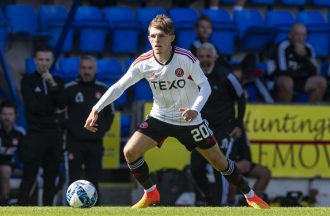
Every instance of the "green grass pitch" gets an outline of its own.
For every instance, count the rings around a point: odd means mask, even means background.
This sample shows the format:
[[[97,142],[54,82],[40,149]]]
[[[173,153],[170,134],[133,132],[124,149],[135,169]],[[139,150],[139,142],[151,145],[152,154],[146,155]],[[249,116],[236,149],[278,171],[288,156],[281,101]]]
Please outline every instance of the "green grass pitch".
[[[275,216],[330,216],[330,208],[317,208],[319,207],[311,208],[304,207],[298,208],[292,208],[276,207],[264,210],[259,210],[248,207],[150,207],[146,209],[132,209],[129,207],[94,207],[87,209],[77,209],[69,207],[0,207],[0,216],[77,216],[109,216],[113,215],[124,216],[133,216],[137,215],[146,216],[195,216],[211,216],[215,215],[220,216],[252,216],[256,215]]]

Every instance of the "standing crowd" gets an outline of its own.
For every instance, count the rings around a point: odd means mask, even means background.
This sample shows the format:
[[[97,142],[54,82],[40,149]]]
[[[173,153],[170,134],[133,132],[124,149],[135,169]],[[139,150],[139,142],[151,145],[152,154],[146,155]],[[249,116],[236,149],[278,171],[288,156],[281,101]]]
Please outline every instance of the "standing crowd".
[[[9,180],[18,158],[23,167],[23,174],[18,193],[18,205],[37,205],[36,200],[32,198],[37,191],[37,175],[43,176],[43,187],[42,204],[48,206],[53,205],[55,195],[58,188],[57,178],[61,175],[60,170],[61,164],[68,164],[69,176],[69,183],[83,178],[93,183],[97,189],[102,167],[103,145],[103,137],[111,126],[114,115],[114,109],[111,105],[101,114],[102,119],[99,123],[100,130],[96,133],[91,133],[83,128],[85,118],[87,118],[90,109],[107,90],[107,86],[96,79],[97,66],[95,57],[89,56],[82,56],[80,61],[79,76],[76,80],[66,84],[58,77],[52,75],[50,69],[53,62],[53,53],[51,48],[42,46],[37,48],[34,54],[34,59],[36,66],[36,73],[24,76],[21,82],[21,88],[25,109],[25,115],[27,123],[26,134],[15,126],[17,111],[15,105],[5,102],[1,105],[0,116],[1,133],[0,158],[0,176],[2,180],[0,186],[0,199],[3,205],[8,203],[10,189]]]

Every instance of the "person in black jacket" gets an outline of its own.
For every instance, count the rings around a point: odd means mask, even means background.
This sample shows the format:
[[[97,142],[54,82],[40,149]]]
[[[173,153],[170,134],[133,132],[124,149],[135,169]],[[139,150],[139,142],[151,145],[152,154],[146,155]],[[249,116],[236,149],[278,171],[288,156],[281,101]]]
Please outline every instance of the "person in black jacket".
[[[211,36],[213,31],[212,22],[210,18],[204,15],[201,15],[197,20],[195,23],[195,27],[196,39],[190,46],[190,50],[196,57],[197,53],[197,49],[204,43],[209,42],[210,44]],[[227,62],[226,58],[217,49],[218,56],[217,61],[221,64],[231,69],[232,69],[232,65],[231,67]]]
[[[213,25],[212,20],[208,17],[204,15],[202,15],[196,20],[195,25],[196,40],[190,45],[190,50],[195,56],[197,55],[197,51],[201,46],[204,43],[209,42],[207,43],[212,43],[211,41],[211,37],[213,30]],[[213,44],[218,54],[217,53],[217,58],[218,64],[219,64],[227,68],[231,71],[236,71],[240,73],[251,70],[252,68],[255,69],[255,58],[254,54],[250,53],[245,56],[244,57],[240,63],[241,64],[232,65],[228,63],[227,57],[222,54],[221,55],[221,50],[220,50]]]
[[[18,205],[31,205],[31,199],[35,182],[39,167],[42,166],[44,183],[43,186],[43,205],[53,205],[53,199],[55,191],[55,179],[59,171],[59,166],[63,156],[63,134],[58,123],[57,113],[58,109],[63,109],[64,106],[62,98],[64,87],[63,81],[59,78],[52,75],[49,71],[53,61],[53,54],[50,47],[38,47],[34,54],[34,59],[36,66],[36,72],[32,74],[24,76],[21,82],[21,90],[25,107],[25,115],[27,123],[27,133],[22,146],[22,157],[24,164],[23,176],[19,191]]]
[[[322,100],[327,86],[326,78],[317,75],[317,63],[313,47],[310,44],[306,43],[307,35],[306,27],[301,22],[293,25],[288,36],[289,39],[282,42],[277,46],[275,56],[274,55],[276,67],[275,73],[276,79],[277,99],[281,102],[291,102],[293,98],[294,92],[304,92],[309,94],[309,102],[317,102]]]
[[[22,143],[25,132],[24,128],[16,126],[15,123],[17,115],[17,110],[16,105],[12,103],[7,101],[3,101],[0,106],[0,205],[8,205],[10,197],[9,198],[11,188],[10,185],[10,179],[12,175],[14,169],[18,167],[18,151]]]
[[[81,166],[84,165],[85,169],[85,179],[92,183],[98,188],[99,177],[102,169],[103,143],[103,137],[110,127],[114,117],[114,110],[113,106],[109,106],[100,114],[101,116],[98,123],[99,129],[96,133],[93,133],[84,129],[85,120],[88,116],[90,111],[93,106],[107,90],[107,86],[96,79],[97,68],[96,59],[91,56],[82,56],[80,60],[79,77],[75,80],[65,85],[65,99],[67,107],[67,115],[68,119],[67,124],[67,146],[69,166],[69,182],[71,183],[82,178],[83,171]]]
[[[209,43],[204,43],[197,49],[197,56],[200,62],[203,71],[207,77],[212,88],[212,92],[207,102],[201,112],[202,116],[208,121],[210,128],[213,130],[215,138],[218,140],[221,150],[229,157],[230,150],[235,140],[240,137],[244,129],[243,126],[243,118],[245,110],[245,106],[246,102],[243,89],[239,81],[228,68],[220,64],[217,60],[217,53],[215,47]],[[213,171],[213,170],[206,160],[197,152],[193,151],[191,155],[191,164],[190,162],[191,171],[199,190],[197,197],[201,198],[202,203],[195,203],[198,205],[220,205],[225,203],[225,199],[221,199],[222,189],[221,184],[220,175]],[[237,113],[235,110],[235,106],[237,103]]]
[[[209,43],[204,43],[197,51],[197,56],[200,61],[201,67],[206,75],[212,88],[212,92],[207,102],[201,112],[203,117],[208,120],[209,126],[213,130],[215,138],[219,141],[220,148],[226,155],[235,162],[238,169],[244,176],[257,178],[254,188],[255,191],[263,195],[265,189],[270,179],[270,171],[268,168],[252,162],[249,141],[244,128],[243,121],[246,104],[246,96],[238,78],[225,66],[217,61],[217,53],[215,47]],[[215,172],[205,159],[198,153],[198,152],[193,151],[191,157],[191,173],[195,180],[197,187],[197,205],[227,205],[229,200],[227,198],[228,187],[233,185],[228,185],[227,181]],[[237,112],[235,108],[237,104]]]

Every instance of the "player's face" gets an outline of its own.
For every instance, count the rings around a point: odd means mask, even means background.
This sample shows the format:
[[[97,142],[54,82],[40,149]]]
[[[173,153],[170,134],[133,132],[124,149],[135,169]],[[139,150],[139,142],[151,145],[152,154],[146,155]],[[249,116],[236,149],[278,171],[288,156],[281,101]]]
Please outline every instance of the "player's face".
[[[42,74],[49,71],[50,68],[53,62],[53,56],[52,52],[48,51],[41,51],[37,52],[35,57],[34,60],[36,65],[36,69],[38,73]]]
[[[95,79],[96,73],[96,63],[94,61],[90,60],[81,60],[79,69],[79,73],[81,78],[84,82],[89,82]]]
[[[200,62],[200,65],[204,73],[208,73],[212,66],[214,65],[216,58],[213,54],[212,50],[210,49],[200,48],[197,54],[197,56]]]
[[[0,115],[0,121],[2,126],[6,128],[11,127],[12,127],[15,122],[16,118],[16,116],[15,109],[11,107],[4,107],[1,112]]]
[[[202,20],[203,21],[199,21],[199,23],[196,29],[196,33],[198,37],[199,38],[205,41],[208,41],[210,38],[212,31],[212,27],[210,22]]]
[[[167,34],[163,31],[154,27],[150,27],[149,30],[149,37],[148,35],[149,41],[155,54],[161,55],[162,54],[167,54],[168,50],[172,49],[171,48],[171,44],[176,36]]]

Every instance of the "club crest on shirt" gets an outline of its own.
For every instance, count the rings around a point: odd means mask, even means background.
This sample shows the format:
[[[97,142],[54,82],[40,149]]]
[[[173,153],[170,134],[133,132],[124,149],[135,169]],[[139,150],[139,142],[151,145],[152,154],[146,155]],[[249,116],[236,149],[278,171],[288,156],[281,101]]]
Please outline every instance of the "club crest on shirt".
[[[148,128],[148,123],[146,122],[142,122],[139,126],[139,127],[144,129],[147,128]]]
[[[98,100],[102,95],[100,92],[96,92],[95,95],[95,96]]]
[[[175,71],[176,76],[178,77],[182,77],[184,74],[184,72],[182,68],[177,68]]]
[[[157,77],[156,73],[153,73],[150,78],[150,80],[156,79]]]
[[[75,102],[78,103],[83,103],[84,101],[84,97],[82,93],[80,92],[78,92],[75,96]]]
[[[41,92],[41,89],[38,85],[34,90],[35,93],[37,93]]]

